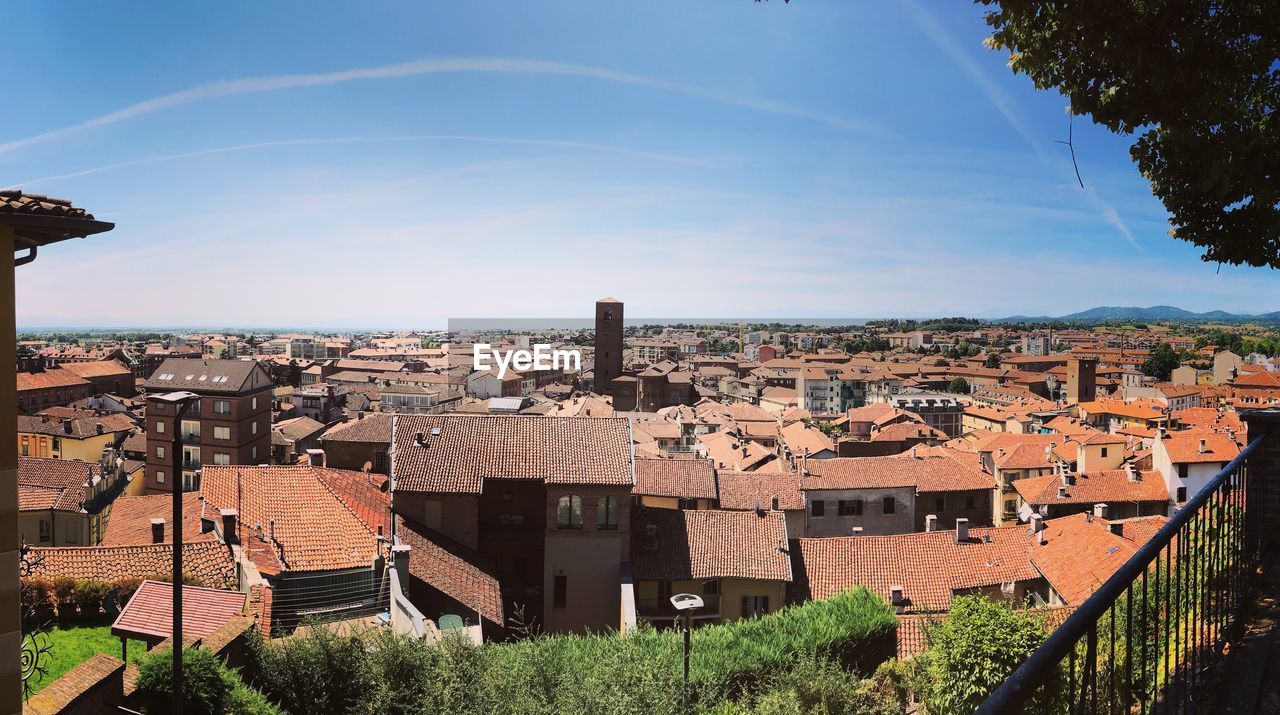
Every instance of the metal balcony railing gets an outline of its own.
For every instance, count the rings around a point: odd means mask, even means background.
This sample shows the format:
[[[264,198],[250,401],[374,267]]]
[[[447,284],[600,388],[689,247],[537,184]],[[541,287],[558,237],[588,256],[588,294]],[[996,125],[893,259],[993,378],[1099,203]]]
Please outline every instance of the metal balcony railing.
[[[1248,415],[1250,442],[1241,453],[1220,471],[1106,582],[1079,606],[977,710],[980,715],[1016,713],[1111,713],[1190,712],[1202,709],[1209,696],[1211,676],[1240,625],[1240,617],[1263,555],[1264,533],[1277,519],[1277,474],[1266,472],[1266,448],[1280,432],[1280,414]]]

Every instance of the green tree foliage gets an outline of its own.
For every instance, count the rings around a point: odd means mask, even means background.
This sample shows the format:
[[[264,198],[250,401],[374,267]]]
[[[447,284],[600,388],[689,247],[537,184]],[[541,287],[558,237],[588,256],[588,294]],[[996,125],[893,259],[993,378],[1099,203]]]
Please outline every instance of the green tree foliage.
[[[1161,381],[1169,381],[1172,371],[1180,366],[1180,358],[1168,343],[1160,343],[1142,365],[1141,369],[1144,374],[1153,377]]]
[[[950,381],[947,386],[947,391],[951,393],[962,394],[969,394],[970,390],[969,383],[964,378],[958,377]]]
[[[1215,328],[1198,336],[1195,341],[1195,347],[1200,348],[1212,345],[1222,350],[1229,350],[1238,354],[1242,354],[1243,344],[1243,338],[1240,333],[1219,328]]]
[[[1013,609],[1005,602],[992,601],[982,596],[963,596],[954,599],[948,617],[928,633],[930,650],[920,656],[923,673],[922,687],[927,709],[931,715],[971,714],[1047,637],[1043,624],[1031,616]],[[1030,707],[1029,712],[1039,711]]]
[[[1280,268],[1280,182],[1275,174],[1280,157],[1280,138],[1275,111],[1280,102],[1280,73],[1274,65],[1280,53],[1280,4],[1272,0],[1243,0],[1227,3],[1211,0],[1157,0],[1081,3],[1040,0],[975,0],[997,8],[986,15],[993,32],[987,44],[1010,53],[1012,71],[1028,75],[1039,89],[1056,88],[1069,99],[1070,109],[1119,134],[1139,134],[1129,153],[1171,215],[1173,237],[1201,246],[1206,261]]]
[[[1001,362],[1001,356],[997,353],[989,353],[984,362],[984,367],[992,369],[1000,368]]]
[[[458,637],[434,645],[379,630],[361,638],[342,637],[319,627],[283,641],[258,646],[255,684],[293,715],[423,712],[474,713],[683,713],[682,634],[643,627],[629,634],[546,635],[513,642],[474,646]],[[893,657],[897,620],[885,602],[869,591],[861,589],[823,601],[787,608],[767,616],[697,629],[693,635],[689,697],[703,710],[754,708],[760,695],[775,690],[795,691],[799,703],[832,702],[831,712],[861,712],[835,706],[859,696],[855,691],[880,663]],[[891,691],[892,682],[868,689],[881,694]],[[809,668],[787,679],[793,668]]]
[[[183,652],[183,712],[195,715],[222,715],[229,712],[238,715],[276,715],[281,711],[273,705],[260,693],[247,686],[236,672],[226,667],[218,657],[208,650],[187,647]],[[167,713],[172,711],[172,649],[152,650],[140,660],[137,681],[137,694],[144,713]]]

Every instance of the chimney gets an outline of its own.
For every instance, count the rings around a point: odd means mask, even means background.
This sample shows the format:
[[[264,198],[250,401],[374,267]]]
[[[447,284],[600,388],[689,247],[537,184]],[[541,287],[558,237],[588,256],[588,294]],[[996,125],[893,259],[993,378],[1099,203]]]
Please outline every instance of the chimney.
[[[151,542],[157,544],[164,543],[165,519],[160,517],[150,519],[151,533]]]
[[[1206,439],[1200,438],[1198,445],[1198,453],[1203,454],[1207,452],[1206,443]]]
[[[1139,481],[1139,474],[1132,463],[1126,463],[1125,468],[1128,481],[1133,482]]]
[[[326,467],[326,452],[322,449],[307,449],[308,462],[311,466],[320,467]]]
[[[904,589],[902,585],[890,585],[890,603],[895,607],[901,607],[905,604]]]
[[[861,536],[863,531],[863,526],[855,526],[850,528],[850,532],[852,536]]]
[[[102,435],[105,431],[105,426],[101,422],[97,422],[95,426],[96,426],[96,431],[98,435]]]
[[[238,513],[236,509],[221,509],[220,512],[222,533],[224,541],[229,544],[234,543],[238,543],[237,519]]]
[[[925,517],[925,532],[932,532],[937,530],[937,515],[930,514]]]
[[[911,458],[915,459],[919,458],[917,447],[916,445],[912,445],[910,453],[911,453]]]
[[[414,433],[414,443],[420,447],[424,446],[424,434],[420,429]]]
[[[968,518],[957,518],[955,522],[956,526],[955,531],[955,539],[957,544],[967,541],[969,537],[968,530]]]
[[[1108,525],[1109,531],[1113,534],[1119,536],[1123,536],[1123,524],[1120,522],[1110,522]]]
[[[1033,513],[1030,518],[1030,521],[1033,532],[1037,533],[1043,531],[1045,527],[1043,515],[1037,513]]]
[[[73,423],[71,419],[67,419],[63,421],[63,427],[64,433],[69,434],[73,434]]]
[[[411,547],[406,544],[400,544],[391,547],[391,556],[392,564],[396,571],[397,576],[400,580],[400,585],[402,590],[407,594],[409,588],[410,582],[409,564],[411,552]]]
[[[1103,519],[1107,518],[1108,506],[1106,503],[1096,503],[1093,508],[1093,515],[1099,518]]]

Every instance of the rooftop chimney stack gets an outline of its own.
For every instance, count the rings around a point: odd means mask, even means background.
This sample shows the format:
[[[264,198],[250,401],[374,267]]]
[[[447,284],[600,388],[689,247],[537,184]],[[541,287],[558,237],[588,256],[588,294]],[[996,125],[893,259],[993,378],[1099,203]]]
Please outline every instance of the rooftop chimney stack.
[[[930,514],[925,517],[925,532],[932,532],[937,530],[937,523],[938,519],[936,515]]]
[[[1030,518],[1030,521],[1033,532],[1039,532],[1043,531],[1045,527],[1043,515],[1037,513],[1033,513]]]
[[[1108,506],[1106,503],[1096,503],[1093,508],[1093,515],[1099,518],[1103,519],[1107,518]]]
[[[164,533],[165,519],[158,517],[150,519],[151,533],[151,542],[155,544],[164,543]]]
[[[1109,531],[1113,534],[1119,536],[1123,536],[1123,524],[1120,522],[1110,522],[1108,525]]]
[[[1198,445],[1198,453],[1203,454],[1207,452],[1206,443],[1206,439],[1200,438]]]
[[[237,523],[238,513],[236,509],[220,509],[221,526],[224,542],[230,544],[238,543],[238,536]]]
[[[891,604],[895,607],[900,608],[905,605],[904,587],[901,585],[892,585],[890,588],[890,598]]]
[[[969,537],[968,530],[968,518],[956,518],[955,538],[957,544],[967,541]]]
[[[314,467],[326,467],[326,452],[322,449],[307,449],[308,463]]]

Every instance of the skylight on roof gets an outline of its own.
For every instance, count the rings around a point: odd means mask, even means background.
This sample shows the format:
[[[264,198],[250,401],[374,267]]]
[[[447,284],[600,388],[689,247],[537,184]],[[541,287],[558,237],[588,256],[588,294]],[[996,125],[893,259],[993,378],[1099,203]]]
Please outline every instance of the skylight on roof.
[[[194,374],[188,374],[184,379],[188,381],[190,381],[194,379]]]
[[[1108,549],[1106,553],[1109,555],[1114,553],[1118,551],[1119,550],[1119,546],[1113,546]]]
[[[167,373],[159,375],[157,379],[162,380],[171,380],[175,376],[171,373]]]

